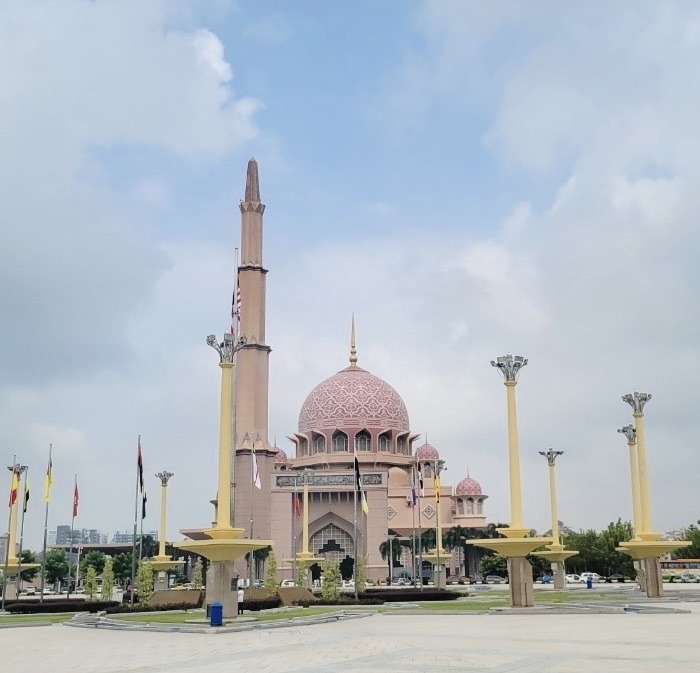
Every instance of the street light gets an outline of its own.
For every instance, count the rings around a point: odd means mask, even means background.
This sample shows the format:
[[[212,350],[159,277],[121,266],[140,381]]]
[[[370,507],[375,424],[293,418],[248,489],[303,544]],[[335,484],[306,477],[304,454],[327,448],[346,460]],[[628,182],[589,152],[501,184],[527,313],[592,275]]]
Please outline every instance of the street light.
[[[507,392],[507,407],[508,435],[511,517],[510,528],[498,530],[507,537],[525,537],[530,530],[524,527],[522,520],[522,506],[518,436],[515,394],[515,388],[520,370],[529,363],[527,358],[506,354],[491,362],[492,366],[498,369],[504,380]]]

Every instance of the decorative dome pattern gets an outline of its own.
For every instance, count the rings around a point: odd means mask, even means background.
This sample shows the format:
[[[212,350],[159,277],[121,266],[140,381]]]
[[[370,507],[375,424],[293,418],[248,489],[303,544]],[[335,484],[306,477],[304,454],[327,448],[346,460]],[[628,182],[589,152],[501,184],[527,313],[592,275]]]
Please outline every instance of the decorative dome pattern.
[[[288,461],[288,457],[285,451],[282,449],[278,447],[273,447],[277,449],[277,452],[274,459],[274,462],[286,462]]]
[[[480,484],[473,478],[468,477],[460,481],[455,490],[455,495],[459,496],[476,495],[482,495],[482,489]]]
[[[314,430],[355,427],[367,427],[405,431],[409,430],[408,412],[403,401],[395,389],[381,379],[358,367],[349,367],[338,372],[315,387],[307,397],[301,409],[299,417],[299,433]]]
[[[423,460],[439,460],[439,453],[436,448],[426,442],[422,445],[416,449],[415,454],[416,459],[420,461]]]

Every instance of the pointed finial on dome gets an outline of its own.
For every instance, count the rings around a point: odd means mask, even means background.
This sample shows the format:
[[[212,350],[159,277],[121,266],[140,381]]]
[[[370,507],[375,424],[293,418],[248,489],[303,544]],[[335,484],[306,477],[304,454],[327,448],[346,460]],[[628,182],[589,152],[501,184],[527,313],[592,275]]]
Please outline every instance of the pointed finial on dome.
[[[248,163],[247,169],[245,195],[245,201],[261,202],[260,195],[258,169],[257,161],[252,156]]]
[[[467,478],[470,478],[469,467],[467,464]]]
[[[353,312],[351,323],[351,336],[350,357],[349,359],[351,368],[356,368],[357,364],[357,358],[355,336],[355,327],[354,314]]]

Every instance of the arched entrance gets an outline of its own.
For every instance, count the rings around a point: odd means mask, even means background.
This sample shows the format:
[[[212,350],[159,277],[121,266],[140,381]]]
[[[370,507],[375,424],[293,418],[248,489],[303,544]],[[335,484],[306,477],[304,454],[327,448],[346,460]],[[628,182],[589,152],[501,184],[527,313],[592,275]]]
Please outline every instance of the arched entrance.
[[[326,559],[338,564],[343,579],[350,579],[353,575],[354,564],[353,551],[353,540],[349,534],[334,524],[329,523],[318,531],[311,537],[309,545],[310,549],[315,556],[322,556]],[[312,579],[319,579],[321,570],[317,564],[311,567]]]

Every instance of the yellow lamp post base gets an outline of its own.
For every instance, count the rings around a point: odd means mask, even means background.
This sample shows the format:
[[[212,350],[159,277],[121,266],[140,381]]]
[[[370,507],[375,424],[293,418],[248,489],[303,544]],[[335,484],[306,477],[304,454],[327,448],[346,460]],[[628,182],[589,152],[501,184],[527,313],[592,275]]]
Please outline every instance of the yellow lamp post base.
[[[535,556],[543,557],[553,563],[557,563],[562,562],[569,558],[578,554],[578,551],[567,550],[566,551],[562,545],[549,545],[549,549],[545,551],[535,551],[531,553]]]
[[[30,563],[21,561],[18,557],[9,557],[6,563],[0,561],[0,569],[5,570],[6,568],[8,576],[15,574],[20,570],[25,570],[38,568],[42,565],[39,563]]]
[[[639,540],[632,540],[620,543],[616,550],[627,554],[635,560],[640,560],[660,557],[673,550],[691,545],[691,541],[647,541],[643,539]]]
[[[167,556],[156,556],[146,560],[156,572],[167,571],[175,568],[184,564],[184,560],[174,560]]]
[[[231,538],[227,539],[216,538],[212,539],[185,541],[172,545],[176,548],[195,553],[206,558],[211,561],[233,561],[243,556],[252,551],[273,545],[273,541],[256,539],[252,540],[243,538]]]
[[[480,539],[474,540],[470,540],[469,543],[479,547],[490,549],[506,557],[524,557],[539,547],[552,543],[552,537],[545,537],[517,538],[512,538]]]
[[[443,565],[452,558],[452,554],[444,549],[436,549],[430,550],[426,553],[423,554],[422,559],[434,565],[438,564]]]

